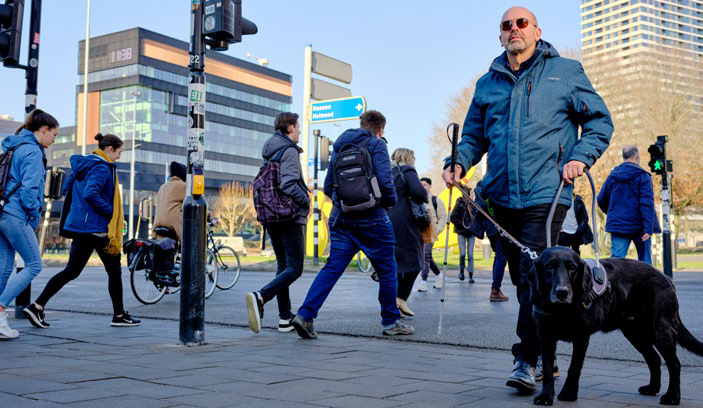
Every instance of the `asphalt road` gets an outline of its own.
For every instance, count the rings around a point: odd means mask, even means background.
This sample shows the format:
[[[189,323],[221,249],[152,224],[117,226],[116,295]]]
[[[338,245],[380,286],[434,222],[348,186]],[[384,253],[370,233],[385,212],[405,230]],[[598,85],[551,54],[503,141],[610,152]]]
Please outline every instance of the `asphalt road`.
[[[404,320],[415,327],[416,333],[401,340],[443,344],[461,345],[498,350],[508,350],[516,340],[515,329],[518,307],[514,291],[507,275],[504,280],[504,292],[511,297],[509,302],[489,303],[490,271],[477,271],[475,285],[457,281],[456,271],[450,271],[445,297],[443,334],[438,337],[437,330],[440,307],[440,290],[431,288],[425,293],[414,292],[408,303],[417,316]],[[377,299],[377,284],[366,275],[358,272],[347,272],[339,281],[322,309],[315,323],[316,330],[322,335],[329,333],[356,336],[381,337],[380,310]],[[107,276],[102,268],[88,267],[78,279],[70,283],[48,303],[47,321],[51,322],[51,309],[111,315],[112,311],[107,289]],[[206,303],[206,322],[247,327],[247,316],[244,298],[246,292],[260,289],[273,276],[273,272],[242,272],[240,280],[235,287],[227,291],[218,290]],[[703,316],[700,312],[703,292],[703,272],[675,272],[675,278],[682,319],[690,331],[703,340]],[[130,289],[127,269],[123,267],[124,300],[126,308],[133,316],[178,320],[180,294],[167,295],[156,305],[142,305],[134,297]],[[607,334],[598,333],[592,337],[588,355],[607,359],[644,361],[619,331]],[[314,273],[304,273],[302,277],[291,286],[291,296],[294,312],[302,301],[314,277]],[[33,300],[51,277],[61,269],[56,267],[46,269],[33,281]],[[272,329],[278,324],[277,304],[273,301],[266,305],[263,326]],[[679,348],[679,357],[683,365],[703,367],[703,358]],[[559,342],[558,353],[571,354],[571,345]],[[111,320],[106,315],[105,325]],[[174,332],[174,342],[179,337]]]

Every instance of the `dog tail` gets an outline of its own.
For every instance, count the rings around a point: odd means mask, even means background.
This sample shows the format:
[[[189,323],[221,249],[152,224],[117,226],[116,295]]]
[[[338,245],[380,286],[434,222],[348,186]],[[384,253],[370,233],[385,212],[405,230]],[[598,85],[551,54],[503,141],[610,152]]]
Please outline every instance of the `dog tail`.
[[[684,348],[700,356],[703,356],[703,344],[692,334],[688,330],[681,321],[679,321],[678,334],[678,343]]]

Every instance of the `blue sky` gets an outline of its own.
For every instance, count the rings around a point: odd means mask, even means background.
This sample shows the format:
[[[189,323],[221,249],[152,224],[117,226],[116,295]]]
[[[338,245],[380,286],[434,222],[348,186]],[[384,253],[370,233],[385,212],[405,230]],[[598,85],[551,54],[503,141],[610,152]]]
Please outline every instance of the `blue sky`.
[[[580,43],[580,1],[544,0],[522,3],[504,1],[446,0],[423,1],[413,0],[358,0],[354,2],[305,0],[300,1],[268,0],[243,0],[243,15],[258,24],[259,34],[244,37],[244,41],[231,47],[227,54],[244,59],[247,52],[270,61],[269,67],[293,75],[293,112],[302,113],[303,52],[305,45],[312,44],[313,50],[353,64],[352,95],[366,97],[367,108],[381,110],[388,118],[386,133],[390,150],[403,146],[416,151],[418,171],[428,167],[430,149],[426,141],[434,123],[443,122],[447,100],[473,77],[486,71],[492,59],[502,52],[498,39],[498,24],[503,11],[513,5],[520,5],[531,9],[536,15],[543,30],[543,38],[559,47],[577,48]],[[75,125],[75,88],[77,84],[78,42],[85,37],[86,0],[44,1],[41,36],[38,106],[55,115],[62,125]],[[187,42],[189,33],[189,0],[146,0],[135,2],[107,0],[92,0],[91,37],[140,26]],[[24,71],[0,67],[3,96],[0,100],[0,114],[9,114],[20,120],[24,116]],[[359,126],[357,121],[346,121],[335,127],[331,124],[319,125],[323,133],[333,137],[346,128]],[[29,6],[32,0],[26,0],[25,33],[29,27]],[[21,61],[26,64],[26,33]]]

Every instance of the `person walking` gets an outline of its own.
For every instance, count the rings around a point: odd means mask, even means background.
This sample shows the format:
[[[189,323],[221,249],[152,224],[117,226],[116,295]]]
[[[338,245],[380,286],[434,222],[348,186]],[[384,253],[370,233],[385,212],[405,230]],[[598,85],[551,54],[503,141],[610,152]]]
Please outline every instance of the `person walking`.
[[[45,149],[54,143],[59,127],[57,120],[51,115],[36,108],[26,118],[23,124],[14,135],[8,136],[2,141],[2,149],[7,154],[12,154],[12,159],[7,164],[7,177],[2,196],[5,205],[0,210],[0,339],[13,339],[19,336],[18,332],[9,326],[6,309],[9,305],[30,283],[42,270],[41,256],[35,232],[38,226],[41,214],[46,173],[46,158]],[[10,280],[16,252],[24,259],[25,267]]]
[[[418,287],[419,292],[427,292],[427,281],[429,274],[430,269],[435,276],[434,288],[441,288],[441,272],[438,266],[434,260],[432,254],[434,244],[438,239],[439,234],[443,231],[446,226],[447,220],[447,209],[441,199],[431,193],[432,179],[425,177],[420,180],[431,199],[431,203],[427,207],[430,214],[432,230],[431,243],[424,243],[424,265],[421,274],[421,280]]]
[[[411,207],[411,202],[423,204],[428,202],[428,193],[423,186],[414,167],[415,159],[413,150],[401,148],[394,151],[391,157],[393,179],[398,202],[388,212],[395,236],[404,238],[396,241],[395,248],[395,255],[397,266],[398,291],[396,303],[403,316],[415,316],[414,312],[407,306],[407,301],[412,291],[413,285],[418,275],[424,266],[424,254],[423,227],[414,219]]]
[[[333,207],[329,220],[331,248],[327,263],[316,276],[308,291],[306,298],[292,322],[299,336],[308,339],[318,338],[312,322],[336,283],[359,250],[366,254],[378,275],[379,285],[378,299],[381,306],[381,322],[383,335],[411,335],[414,331],[413,327],[400,322],[400,312],[397,306],[397,268],[395,254],[395,234],[386,210],[396,205],[397,199],[386,143],[382,140],[387,119],[378,111],[370,110],[360,115],[360,128],[347,130],[336,140],[324,184],[324,194],[333,199]],[[359,165],[351,170],[369,171],[366,176],[373,180],[371,197],[366,196],[363,205],[351,206],[352,201],[344,199],[351,198],[360,186],[351,184],[354,180],[338,178],[335,170],[341,170],[344,163],[336,163],[340,155]]]
[[[476,283],[473,277],[474,273],[474,260],[473,256],[475,240],[475,234],[471,229],[472,217],[466,201],[463,197],[459,197],[456,201],[450,217],[450,221],[454,226],[454,231],[457,235],[460,256],[459,263],[460,268],[458,278],[461,282],[465,280],[465,268],[469,276],[469,283]]]
[[[600,209],[607,215],[605,231],[611,234],[611,257],[626,257],[630,242],[634,243],[639,260],[651,264],[651,236],[661,231],[654,208],[654,199],[651,175],[645,170],[640,167],[640,156],[636,146],[625,146],[622,151],[623,163],[613,169],[607,178],[600,191],[597,199]]]
[[[581,196],[574,193],[573,198],[573,203],[566,214],[558,240],[558,245],[568,247],[580,255],[580,246],[592,243],[594,239],[592,231],[589,224],[589,219],[588,212]]]
[[[473,208],[473,214],[472,229],[477,237],[485,234],[494,253],[494,260],[492,266],[492,279],[491,290],[489,298],[489,302],[499,302],[508,301],[510,298],[502,293],[501,288],[507,261],[503,253],[499,240],[499,233],[495,225],[491,222],[481,213],[477,209]],[[473,191],[474,200],[477,204],[483,210],[492,217],[494,216],[487,201],[483,197],[481,187],[477,186]]]
[[[51,325],[45,321],[44,309],[49,300],[55,295],[69,282],[77,278],[84,269],[93,251],[97,252],[108,275],[108,288],[113,308],[113,315],[111,326],[120,327],[138,326],[141,321],[132,317],[123,307],[123,299],[121,275],[121,255],[124,215],[115,163],[120,157],[123,146],[122,140],[117,136],[110,134],[103,135],[99,133],[94,137],[99,147],[88,156],[74,155],[70,158],[72,173],[63,185],[63,193],[66,197],[64,204],[64,211],[68,210],[63,227],[64,235],[73,239],[71,245],[67,267],[50,279],[44,289],[34,302],[23,311],[28,320],[37,328],[47,328]]]
[[[302,275],[305,251],[304,231],[310,206],[309,193],[304,179],[299,157],[304,150],[297,145],[299,143],[300,127],[297,113],[280,113],[275,120],[275,132],[264,144],[262,153],[265,163],[276,160],[280,165],[280,194],[288,198],[295,211],[283,221],[264,223],[264,228],[268,233],[276,256],[277,266],[276,277],[257,292],[251,292],[246,295],[245,300],[247,305],[249,326],[256,334],[260,331],[264,308],[264,304],[276,297],[279,311],[279,332],[289,332],[294,330],[291,321],[294,316],[291,310],[291,304],[288,287]]]
[[[487,171],[479,183],[495,212],[496,220],[513,237],[539,255],[546,247],[546,220],[561,180],[566,184],[560,195],[551,226],[552,236],[557,238],[567,210],[571,204],[572,180],[583,175],[585,169],[591,167],[607,148],[614,129],[610,114],[601,97],[596,93],[578,61],[562,58],[551,44],[541,39],[542,30],[532,12],[524,7],[512,7],[504,13],[499,23],[499,42],[506,50],[493,61],[487,74],[479,79],[463,127],[461,140],[457,147],[456,167],[449,169],[451,160],[445,160],[444,181],[450,185],[460,182],[461,177],[487,153]],[[526,393],[536,390],[534,371],[540,350],[532,315],[532,307],[528,277],[534,263],[506,238],[501,236],[501,247],[508,261],[511,280],[516,287],[520,307],[516,330],[520,342],[513,345],[514,368],[505,385]]]

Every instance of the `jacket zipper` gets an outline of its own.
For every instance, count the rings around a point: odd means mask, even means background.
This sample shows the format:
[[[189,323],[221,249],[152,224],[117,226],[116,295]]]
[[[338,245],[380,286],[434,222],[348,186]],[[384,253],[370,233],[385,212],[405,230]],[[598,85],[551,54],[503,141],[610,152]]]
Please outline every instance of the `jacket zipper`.
[[[530,115],[530,98],[531,92],[532,82],[531,79],[528,83],[527,90],[527,116],[529,119]]]

